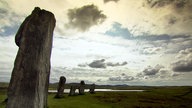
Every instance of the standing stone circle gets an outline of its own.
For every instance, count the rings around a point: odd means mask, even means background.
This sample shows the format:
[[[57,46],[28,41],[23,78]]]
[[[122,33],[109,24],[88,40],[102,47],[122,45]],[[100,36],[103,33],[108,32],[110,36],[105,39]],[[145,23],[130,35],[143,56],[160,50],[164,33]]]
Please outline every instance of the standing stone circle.
[[[55,15],[50,12],[45,10],[42,10],[38,7],[36,7],[31,14],[24,21],[21,25],[17,33],[15,38],[15,42],[19,49],[15,60],[10,82],[8,89],[8,101],[6,107],[7,108],[47,108],[47,100],[48,90],[50,71],[50,60],[52,47],[53,33],[56,21],[54,16]]]

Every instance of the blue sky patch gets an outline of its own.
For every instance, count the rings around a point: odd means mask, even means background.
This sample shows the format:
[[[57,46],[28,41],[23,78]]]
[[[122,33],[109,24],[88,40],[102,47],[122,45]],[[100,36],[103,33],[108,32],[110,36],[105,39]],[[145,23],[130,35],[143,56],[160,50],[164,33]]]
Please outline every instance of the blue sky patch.
[[[17,30],[19,26],[20,25],[14,25],[12,26],[5,26],[1,28],[3,30],[0,32],[0,36],[8,36],[16,34]]]
[[[119,36],[125,38],[130,38],[131,37],[131,33],[129,32],[128,28],[125,28],[121,26],[123,25],[117,22],[115,22],[112,24],[112,28],[105,32],[106,35],[109,35],[114,37]]]

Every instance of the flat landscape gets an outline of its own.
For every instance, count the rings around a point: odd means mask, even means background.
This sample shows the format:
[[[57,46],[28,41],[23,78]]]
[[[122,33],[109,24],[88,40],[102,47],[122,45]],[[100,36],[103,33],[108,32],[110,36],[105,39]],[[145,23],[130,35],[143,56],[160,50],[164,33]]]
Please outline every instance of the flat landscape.
[[[0,108],[90,108],[192,108],[192,0],[0,0],[0,70]]]
[[[146,90],[142,92],[96,92],[96,94],[94,94],[86,93],[85,95],[69,96],[67,95],[69,94],[64,94],[64,98],[60,99],[54,99],[55,93],[49,93],[48,100],[48,107],[51,108],[191,108],[192,104],[192,87],[190,86],[167,86],[155,87],[149,86],[151,87],[143,86],[127,86],[123,85],[125,86],[107,86],[104,88],[123,89],[128,89],[126,90],[135,89]],[[5,103],[3,102],[6,97],[6,91],[7,93],[6,85],[1,84],[0,95],[0,108],[5,108]],[[53,85],[51,89],[55,89],[53,87]],[[100,86],[100,88],[103,87],[105,86]]]

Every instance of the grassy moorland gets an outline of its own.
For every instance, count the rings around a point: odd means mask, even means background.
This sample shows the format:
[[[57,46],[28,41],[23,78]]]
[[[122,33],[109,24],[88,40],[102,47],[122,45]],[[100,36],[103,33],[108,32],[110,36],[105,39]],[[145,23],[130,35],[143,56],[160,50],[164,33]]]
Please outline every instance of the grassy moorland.
[[[85,95],[73,96],[68,96],[68,94],[65,94],[65,97],[61,99],[55,99],[54,96],[56,94],[49,94],[48,99],[48,104],[49,108],[191,108],[192,104],[192,87],[187,87],[181,86],[183,87],[149,87],[146,91],[142,92],[97,92],[96,94],[92,94],[86,93]],[[6,90],[4,89],[0,89],[0,108],[5,108],[5,104],[1,102],[6,98]]]

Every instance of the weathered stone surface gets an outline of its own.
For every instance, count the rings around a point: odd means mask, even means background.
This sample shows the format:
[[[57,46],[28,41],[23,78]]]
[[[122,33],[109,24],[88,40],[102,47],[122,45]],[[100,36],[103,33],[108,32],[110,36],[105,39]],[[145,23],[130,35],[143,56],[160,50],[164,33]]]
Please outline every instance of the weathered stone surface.
[[[84,92],[85,86],[85,82],[83,81],[80,82],[79,91],[79,95],[84,95],[85,93]]]
[[[96,93],[95,92],[95,84],[92,84],[90,87],[90,91],[88,91],[92,94]]]
[[[49,80],[50,70],[50,60],[52,45],[53,31],[55,26],[55,22],[56,22],[53,14],[52,13],[45,10],[41,10],[40,8],[36,7],[33,11],[31,15],[29,15],[21,25],[16,35],[15,40],[16,43],[19,48],[15,61],[10,83],[8,89],[8,101],[6,107],[7,108],[46,108],[47,106],[47,97]]]
[[[61,75],[60,80],[58,84],[57,95],[56,93],[55,98],[60,98],[64,97],[63,93],[64,95],[64,88],[66,80],[66,79],[63,75],[62,77]]]

